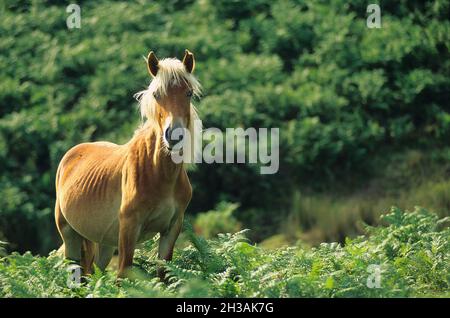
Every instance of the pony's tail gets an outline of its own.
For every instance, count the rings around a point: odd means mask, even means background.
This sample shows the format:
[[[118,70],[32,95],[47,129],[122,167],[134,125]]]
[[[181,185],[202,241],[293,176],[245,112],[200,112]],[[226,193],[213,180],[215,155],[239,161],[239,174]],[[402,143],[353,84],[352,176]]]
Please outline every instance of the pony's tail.
[[[60,249],[56,250],[56,255],[64,257],[64,253],[65,247],[64,243],[58,248]]]
[[[84,276],[85,275],[94,273],[93,272],[93,265],[96,254],[97,248],[96,244],[86,239],[83,239],[83,241],[81,251],[81,255],[80,266],[82,267]],[[63,243],[56,252],[56,256],[57,255],[64,257],[64,251],[65,247],[64,243]]]

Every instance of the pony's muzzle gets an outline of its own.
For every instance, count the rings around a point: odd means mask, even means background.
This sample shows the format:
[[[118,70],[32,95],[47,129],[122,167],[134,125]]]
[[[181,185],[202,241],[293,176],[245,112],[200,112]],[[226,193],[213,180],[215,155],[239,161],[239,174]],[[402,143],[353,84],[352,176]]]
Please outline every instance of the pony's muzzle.
[[[185,136],[185,130],[186,128],[179,122],[175,122],[167,128],[164,134],[166,141],[167,141],[169,150],[181,150],[182,146],[182,142]]]

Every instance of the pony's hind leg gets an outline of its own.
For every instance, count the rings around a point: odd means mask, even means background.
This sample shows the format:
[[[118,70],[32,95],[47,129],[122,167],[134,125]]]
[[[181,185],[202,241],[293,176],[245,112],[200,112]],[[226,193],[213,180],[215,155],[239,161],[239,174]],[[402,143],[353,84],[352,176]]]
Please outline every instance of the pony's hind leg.
[[[97,244],[91,241],[84,238],[83,239],[81,253],[81,259],[80,264],[83,269],[84,274],[92,274],[93,272],[93,267],[94,259],[96,254]]]
[[[64,250],[64,257],[68,259],[72,260],[79,264],[83,269],[83,273],[87,274],[91,272],[92,265],[94,258],[95,252],[95,248],[94,243],[88,240],[83,237],[71,227],[62,213],[57,198],[55,208],[55,217],[56,225],[58,229],[60,235],[63,241],[62,249]]]
[[[64,251],[64,257],[74,261],[78,263],[81,261],[81,252],[83,240],[83,237],[76,232],[70,225],[67,221],[62,213],[57,198],[55,208],[55,220],[57,228],[61,237],[63,241]]]
[[[96,265],[100,270],[104,271],[109,264],[111,260],[116,249],[115,247],[107,246],[102,244],[98,244],[98,253],[96,254],[95,261],[94,261]]]

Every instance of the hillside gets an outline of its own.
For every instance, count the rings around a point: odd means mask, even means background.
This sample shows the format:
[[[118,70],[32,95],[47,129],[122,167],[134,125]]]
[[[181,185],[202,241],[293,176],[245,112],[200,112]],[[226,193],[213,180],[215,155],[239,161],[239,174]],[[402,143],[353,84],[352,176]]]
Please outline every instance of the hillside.
[[[7,250],[45,255],[60,245],[53,218],[55,194],[54,181],[57,165],[66,151],[80,142],[105,140],[123,144],[129,140],[140,123],[134,94],[147,86],[150,80],[143,57],[152,49],[160,57],[182,57],[186,47],[196,54],[196,75],[203,86],[203,98],[195,101],[205,127],[280,127],[280,171],[273,175],[261,175],[256,164],[200,164],[189,174],[195,192],[187,213],[194,218],[201,212],[233,208],[233,213],[201,215],[194,225],[198,233],[214,233],[249,228],[248,236],[251,242],[263,242],[276,250],[267,257],[277,259],[280,245],[301,242],[318,247],[323,242],[345,242],[346,237],[356,237],[365,231],[361,223],[379,224],[379,215],[393,205],[410,210],[418,204],[442,217],[450,215],[450,116],[449,1],[382,1],[382,26],[379,30],[366,28],[366,0],[337,0],[333,2],[284,0],[229,1],[225,0],[115,1],[77,1],[81,7],[81,29],[67,29],[66,3],[49,0],[7,0],[0,3],[0,241],[8,241]],[[35,259],[28,254],[17,262],[59,264],[57,258]],[[241,245],[245,253],[259,253],[259,249]],[[198,253],[189,249],[180,253]]]

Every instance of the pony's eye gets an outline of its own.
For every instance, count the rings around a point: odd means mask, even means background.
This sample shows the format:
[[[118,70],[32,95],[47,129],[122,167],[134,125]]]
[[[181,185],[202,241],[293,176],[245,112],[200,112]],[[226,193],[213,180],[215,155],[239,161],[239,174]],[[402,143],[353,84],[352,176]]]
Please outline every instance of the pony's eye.
[[[159,99],[160,98],[160,94],[158,92],[154,92],[153,95],[155,99]]]
[[[186,94],[188,97],[192,97],[193,93],[193,90],[189,90]]]

